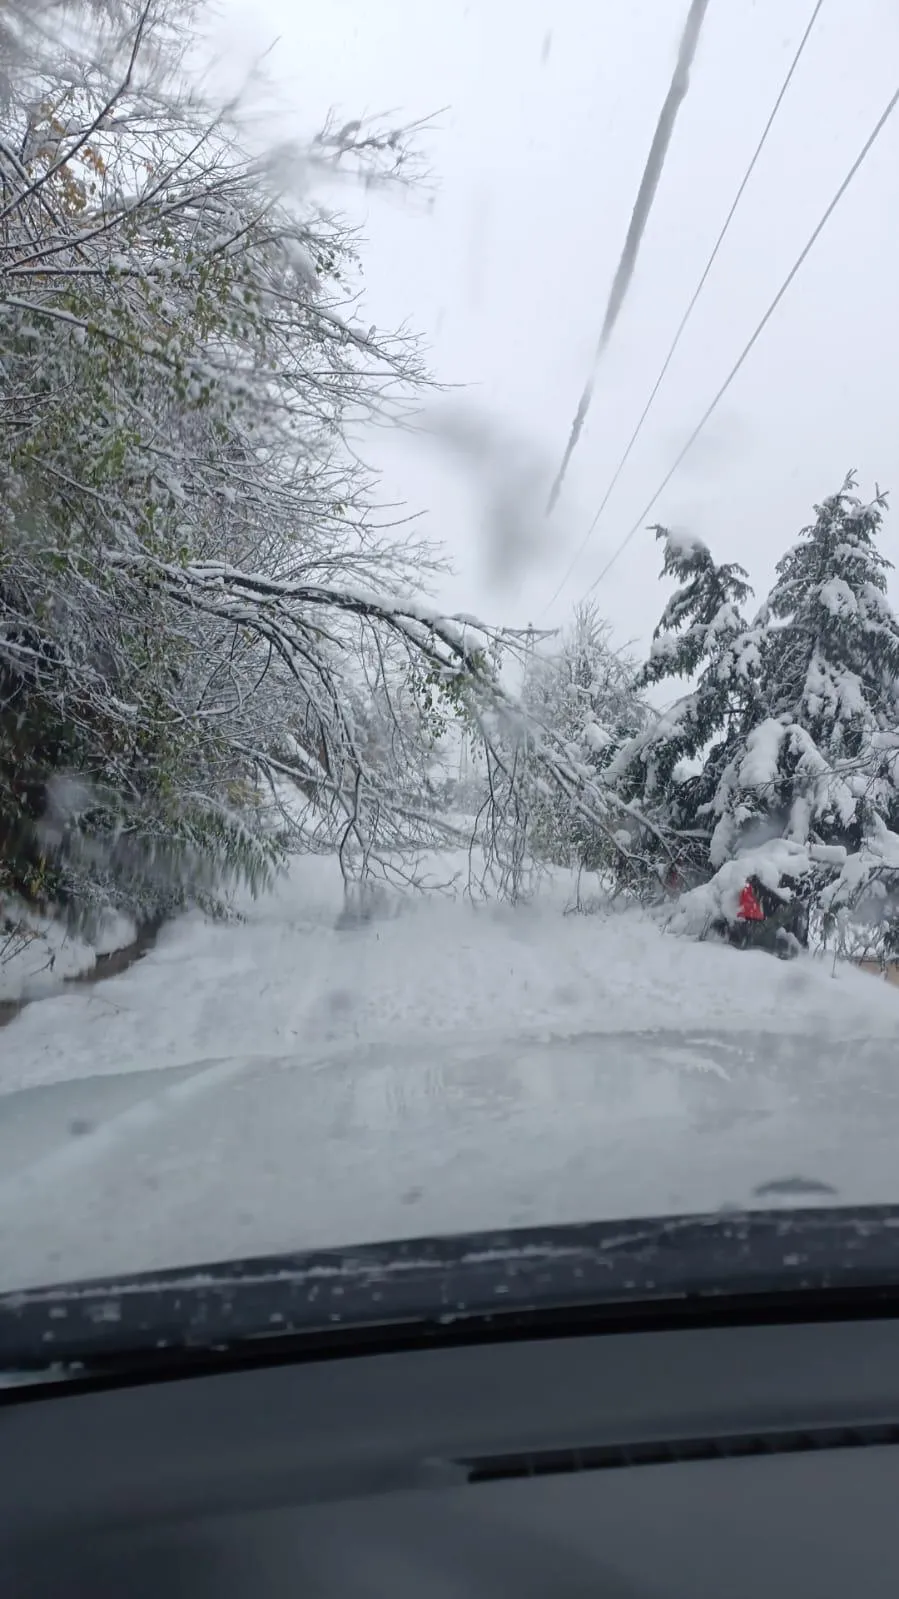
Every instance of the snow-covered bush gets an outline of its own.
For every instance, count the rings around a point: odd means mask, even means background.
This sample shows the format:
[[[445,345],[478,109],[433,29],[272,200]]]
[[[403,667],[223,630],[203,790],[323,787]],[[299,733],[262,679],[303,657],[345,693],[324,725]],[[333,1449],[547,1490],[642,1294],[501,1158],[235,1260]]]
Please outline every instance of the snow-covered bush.
[[[637,667],[627,652],[613,648],[609,625],[590,603],[579,606],[568,629],[545,649],[530,654],[523,692],[523,704],[538,726],[551,731],[560,740],[577,771],[600,783],[621,744],[634,736],[647,719],[647,709],[637,686]],[[537,857],[553,864],[603,872],[621,859],[621,847],[630,845],[623,818],[611,832],[585,816],[576,799],[555,786],[543,784],[536,788],[530,811],[530,845]]]
[[[833,863],[839,868],[825,885],[819,898],[821,944],[841,956],[882,961],[899,956],[899,836],[875,822],[861,850]]]
[[[732,924],[736,919],[742,890],[750,879],[755,879],[773,892],[787,898],[797,890],[792,885],[806,886],[815,868],[808,849],[789,840],[773,839],[755,848],[748,848],[736,858],[725,862],[709,880],[694,887],[681,895],[668,922],[671,931],[704,938],[716,924]]]

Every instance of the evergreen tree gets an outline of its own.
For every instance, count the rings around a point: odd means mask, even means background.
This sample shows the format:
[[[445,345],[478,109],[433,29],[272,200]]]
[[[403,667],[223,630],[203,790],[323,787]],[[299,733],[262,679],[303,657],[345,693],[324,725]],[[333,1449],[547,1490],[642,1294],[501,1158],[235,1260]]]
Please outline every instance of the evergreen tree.
[[[714,865],[727,858],[748,838],[765,834],[858,852],[875,829],[895,830],[899,824],[899,629],[886,594],[887,558],[875,547],[887,499],[880,492],[867,504],[854,494],[855,478],[849,473],[840,490],[815,508],[815,520],[777,564],[775,582],[760,615],[762,714],[747,727],[720,780],[714,806],[719,818],[712,850]]]
[[[647,860],[657,867],[666,863],[688,878],[703,871],[711,826],[711,804],[730,751],[757,706],[759,657],[757,632],[748,627],[741,610],[751,593],[744,568],[734,563],[716,564],[703,541],[656,526],[656,537],[665,543],[661,576],[675,578],[679,585],[666,606],[654,634],[650,657],[641,674],[641,685],[656,685],[671,678],[694,679],[694,686],[622,748],[611,764],[608,775],[620,793],[636,804],[664,830],[665,839],[644,830],[640,840]]]

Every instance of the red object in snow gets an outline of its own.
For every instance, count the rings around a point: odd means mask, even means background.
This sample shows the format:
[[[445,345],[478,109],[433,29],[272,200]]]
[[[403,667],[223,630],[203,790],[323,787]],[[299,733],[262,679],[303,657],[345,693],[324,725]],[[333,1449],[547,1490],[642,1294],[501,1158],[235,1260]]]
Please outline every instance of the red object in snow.
[[[764,913],[755,892],[750,884],[746,883],[741,891],[739,898],[738,919],[745,921],[759,921],[764,920]]]

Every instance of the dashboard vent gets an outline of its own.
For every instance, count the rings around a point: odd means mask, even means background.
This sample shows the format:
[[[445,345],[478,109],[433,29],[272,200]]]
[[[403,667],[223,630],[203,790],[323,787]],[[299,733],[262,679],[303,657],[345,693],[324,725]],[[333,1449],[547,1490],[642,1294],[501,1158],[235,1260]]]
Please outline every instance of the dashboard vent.
[[[511,1453],[477,1457],[459,1462],[466,1469],[468,1483],[475,1483],[631,1467],[758,1456],[899,1445],[899,1421],[885,1423],[772,1430],[763,1432],[737,1433]]]

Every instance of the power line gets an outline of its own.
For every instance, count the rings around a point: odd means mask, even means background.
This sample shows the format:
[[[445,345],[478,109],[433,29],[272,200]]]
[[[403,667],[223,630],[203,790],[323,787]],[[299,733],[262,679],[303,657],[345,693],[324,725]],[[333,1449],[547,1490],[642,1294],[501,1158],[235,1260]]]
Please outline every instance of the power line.
[[[872,131],[793,266],[737,360],[659,486],[603,569],[586,591],[584,598],[597,588],[632,538],[641,527],[709,420],[773,315],[840,201],[856,175],[899,102],[899,88],[897,88]]]
[[[601,502],[582,541],[556,590],[542,614],[552,606],[566,585],[585,549],[628,461],[671,363],[690,318],[701,294],[768,137],[825,0],[816,0],[812,13],[754,151],[692,297],[684,313],[641,415],[611,478]]]

